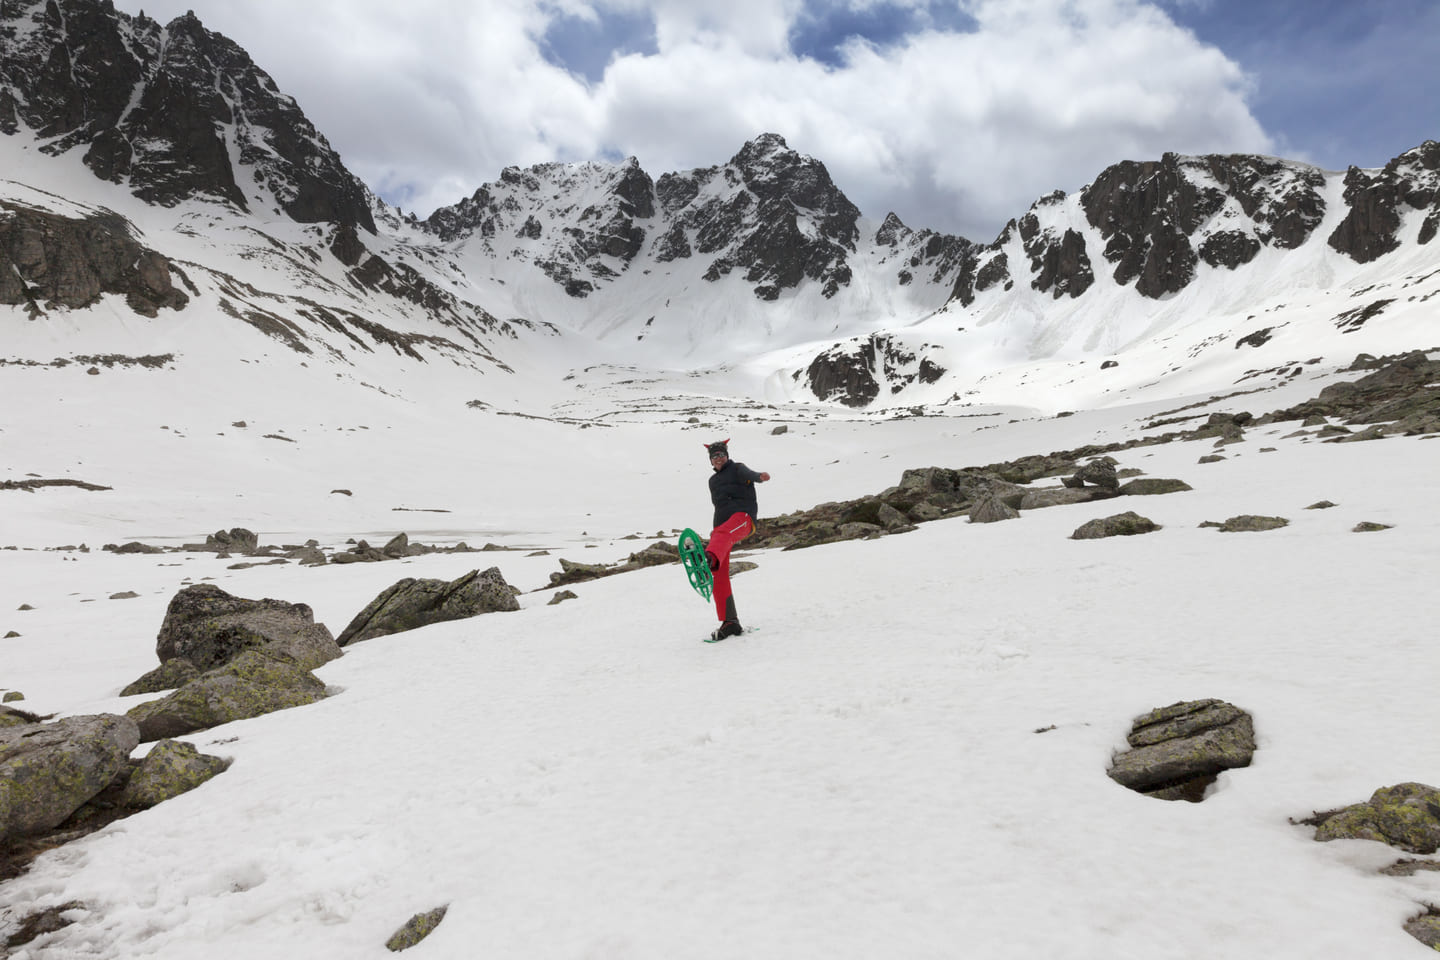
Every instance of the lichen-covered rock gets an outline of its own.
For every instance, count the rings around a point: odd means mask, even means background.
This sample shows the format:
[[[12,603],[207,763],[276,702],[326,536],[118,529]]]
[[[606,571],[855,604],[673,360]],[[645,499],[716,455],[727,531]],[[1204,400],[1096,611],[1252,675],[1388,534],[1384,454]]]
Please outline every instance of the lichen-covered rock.
[[[971,523],[988,523],[1017,518],[1021,515],[1016,509],[997,496],[989,495],[977,500],[970,510],[969,519]]]
[[[176,689],[199,676],[200,672],[189,660],[182,657],[177,657],[166,661],[156,668],[122,689],[121,696],[129,696],[152,693]]]
[[[1086,502],[1109,496],[1111,492],[1099,487],[1074,487],[1062,485],[1058,487],[1048,487],[1027,491],[1020,502],[1019,507],[1021,511]]]
[[[1405,931],[1425,945],[1440,952],[1440,911],[1432,908],[1423,913],[1409,920],[1404,926]]]
[[[1073,532],[1070,539],[1080,540],[1144,534],[1161,529],[1159,525],[1133,511],[1128,511],[1124,513],[1092,520],[1082,525]]]
[[[1206,789],[1223,770],[1249,766],[1255,749],[1253,723],[1248,713],[1220,700],[1209,699],[1172,704],[1136,718],[1127,739],[1132,748],[1115,756],[1107,773],[1113,780],[1133,790],[1162,799],[1200,802]]]
[[[490,612],[519,610],[519,604],[512,589],[505,581],[499,569],[493,567],[483,572],[473,571],[453,581],[405,578],[383,591],[341,632],[337,642],[342,646],[368,639],[404,631],[434,623],[467,618]]]
[[[162,740],[153,747],[130,778],[120,797],[120,802],[123,806],[135,808],[148,808],[191,790],[228,768],[230,761],[200,753],[194,745],[183,741]]]
[[[1116,468],[1117,464],[1113,458],[1104,456],[1087,463],[1080,467],[1073,476],[1073,486],[1079,486],[1089,484],[1112,490],[1119,487]]]
[[[226,664],[202,675],[164,698],[138,705],[126,713],[139,725],[141,743],[178,736],[226,723],[317,701],[325,697],[325,685],[286,654],[274,650],[247,649]]]
[[[1141,495],[1157,495],[1194,490],[1191,486],[1183,481],[1176,479],[1141,477],[1129,481],[1119,488],[1120,495],[1132,496]]]
[[[1242,515],[1229,518],[1221,524],[1210,522],[1201,525],[1217,527],[1220,532],[1259,532],[1282,528],[1288,525],[1288,519],[1281,517],[1250,515]]]
[[[1361,839],[1374,840],[1418,854],[1432,854],[1440,850],[1440,789],[1416,782],[1408,782],[1377,790],[1368,802],[1354,805],[1331,814],[1319,824],[1314,838],[1319,841],[1342,839]]]
[[[433,932],[446,915],[449,906],[443,906],[429,912],[415,915],[387,941],[386,948],[393,952],[398,952],[415,946]]]
[[[189,660],[202,672],[223,665],[245,649],[264,648],[281,652],[291,657],[305,669],[313,669],[342,655],[339,647],[327,628],[314,622],[312,609],[307,605],[270,599],[252,600],[236,597],[211,584],[201,584],[184,588],[172,598],[157,638],[156,652],[162,663],[179,656]]]
[[[60,824],[125,771],[129,754],[141,740],[135,721],[116,715],[68,717],[57,722],[0,727],[0,840],[44,832]]]

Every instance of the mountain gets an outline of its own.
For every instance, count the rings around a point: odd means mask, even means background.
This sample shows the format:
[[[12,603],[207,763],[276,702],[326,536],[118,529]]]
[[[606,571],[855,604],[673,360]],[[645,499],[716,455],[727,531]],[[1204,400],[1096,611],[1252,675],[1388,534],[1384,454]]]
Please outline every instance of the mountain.
[[[757,136],[722,165],[652,176],[635,160],[512,167],[459,202],[420,220],[387,206],[354,177],[296,104],[237,46],[188,15],[165,25],[116,11],[107,0],[5,0],[0,5],[0,153],[8,176],[0,184],[0,301],[52,331],[74,355],[93,353],[94,323],[71,331],[58,316],[104,309],[112,296],[154,324],[124,327],[113,348],[140,355],[164,339],[182,356],[210,349],[220,328],[231,351],[283,345],[302,358],[323,357],[339,374],[395,379],[393,364],[432,364],[558,379],[595,364],[697,370],[723,390],[860,407],[965,404],[1051,363],[1087,366],[1081,379],[1090,395],[1155,381],[1189,365],[1223,362],[1233,378],[1322,356],[1337,364],[1361,353],[1429,346],[1419,304],[1435,293],[1440,209],[1440,144],[1429,140],[1379,169],[1329,172],[1298,162],[1255,156],[1178,156],[1114,163],[1078,193],[1045,195],[987,244],[863,215],[818,160],[795,152],[775,133]],[[512,377],[474,384],[485,402],[520,394]],[[206,316],[203,339],[185,318]]]

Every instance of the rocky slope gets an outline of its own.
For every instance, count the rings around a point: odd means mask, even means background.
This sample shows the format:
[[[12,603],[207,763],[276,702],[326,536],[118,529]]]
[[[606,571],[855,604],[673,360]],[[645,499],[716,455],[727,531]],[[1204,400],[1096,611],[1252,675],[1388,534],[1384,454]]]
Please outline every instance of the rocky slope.
[[[1330,173],[1304,164],[1258,156],[1178,156],[1115,163],[1077,193],[1043,196],[988,244],[907,226],[892,214],[876,222],[857,211],[820,161],[795,152],[776,133],[757,136],[722,165],[652,176],[635,160],[509,167],[471,196],[420,221],[387,207],[358,182],[303,113],[241,49],[188,14],[166,25],[117,12],[107,0],[0,0],[0,133],[58,159],[78,156],[94,176],[141,201],[127,224],[93,205],[76,213],[10,194],[0,212],[0,300],[37,319],[53,308],[86,309],[117,293],[140,315],[199,310],[236,318],[298,352],[345,358],[386,345],[407,362],[435,356],[506,369],[518,331],[576,332],[628,361],[706,365],[757,361],[777,374],[789,396],[857,406],[928,402],[961,395],[971,383],[966,367],[1114,355],[1163,334],[1224,318],[1228,325],[1271,309],[1289,277],[1321,290],[1350,291],[1425,281],[1424,263],[1440,260],[1440,144],[1429,140],[1379,169]],[[1400,298],[1392,295],[1317,317],[1354,333]],[[1211,336],[1262,348],[1289,320]],[[235,256],[279,269],[236,276]],[[303,230],[259,222],[261,212],[281,212]],[[1431,345],[1385,343],[1380,351]]]

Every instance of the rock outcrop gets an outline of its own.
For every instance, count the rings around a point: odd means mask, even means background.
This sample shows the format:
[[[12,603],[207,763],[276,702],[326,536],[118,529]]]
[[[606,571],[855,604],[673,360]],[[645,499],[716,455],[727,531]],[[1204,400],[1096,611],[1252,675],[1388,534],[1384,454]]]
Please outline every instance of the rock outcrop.
[[[361,611],[341,633],[336,641],[342,646],[439,622],[468,618],[490,612],[519,610],[518,600],[498,568],[492,567],[483,572],[473,571],[453,581],[406,578],[386,589]]]
[[[1225,770],[1248,766],[1256,749],[1252,719],[1248,713],[1224,701],[1210,699],[1172,704],[1136,718],[1127,739],[1131,748],[1114,756],[1108,775],[1123,786],[1160,799],[1200,802],[1207,787]]]
[[[0,305],[24,306],[33,318],[56,308],[79,309],[95,305],[105,293],[121,296],[132,310],[145,317],[156,317],[161,308],[180,310],[186,306],[190,298],[174,285],[172,277],[184,277],[177,266],[136,240],[137,229],[121,216],[108,211],[96,211],[85,217],[68,217],[0,199]]]
[[[236,597],[209,583],[182,588],[171,601],[157,638],[156,653],[162,663],[181,657],[202,672],[221,666],[249,648],[257,648],[291,657],[304,670],[311,670],[341,655],[339,647],[325,625],[315,623],[310,606],[271,599],[253,600]]]
[[[1376,790],[1369,801],[1320,815],[1310,822],[1317,826],[1315,840],[1357,839],[1373,840],[1417,854],[1428,855],[1440,851],[1440,789],[1422,783],[1408,782]]]
[[[106,0],[52,0],[48,3],[0,7],[11,31],[0,67],[4,101],[0,106],[0,133],[14,135],[23,125],[46,141],[42,149],[55,155],[77,150],[97,178],[127,185],[141,200],[171,206],[191,197],[205,197],[247,211],[255,202],[277,206],[296,221],[350,223],[374,233],[369,191],[353,176],[291,98],[231,40],[205,29],[192,12],[163,25],[143,15],[131,17]]]
[[[177,737],[233,721],[252,718],[283,709],[313,703],[325,697],[325,685],[288,655],[274,648],[247,648],[223,665],[205,673],[163,698],[136,706],[126,713],[138,725],[141,742]]]
[[[42,833],[59,825],[127,769],[128,754],[140,743],[140,732],[133,719],[111,715],[68,717],[57,722],[0,726],[0,841]]]

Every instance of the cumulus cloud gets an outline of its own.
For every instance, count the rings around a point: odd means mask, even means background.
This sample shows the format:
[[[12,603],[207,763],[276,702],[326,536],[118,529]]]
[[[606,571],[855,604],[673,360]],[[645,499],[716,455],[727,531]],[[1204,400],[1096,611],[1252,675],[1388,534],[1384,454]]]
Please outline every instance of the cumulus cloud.
[[[1175,23],[1164,9],[1147,0],[962,0],[963,26],[935,26],[931,0],[847,0],[873,22],[906,13],[907,32],[876,31],[883,44],[855,36],[827,57],[791,49],[797,26],[816,6],[795,0],[414,0],[401,6],[387,0],[251,0],[244,4],[206,0],[150,0],[145,9],[160,20],[192,8],[207,26],[236,40],[295,98],[352,169],[382,195],[423,216],[496,178],[504,166],[634,155],[652,175],[723,162],[759,132],[779,132],[794,148],[821,160],[864,213],[877,219],[893,209],[907,222],[989,241],[1007,220],[1053,189],[1075,190],[1118,159],[1156,159],[1162,152],[1271,151],[1273,142],[1246,105],[1252,82],[1234,62]],[[653,32],[631,44],[595,29],[616,51],[593,77],[560,61],[545,35],[562,18],[598,26],[617,18]]]

